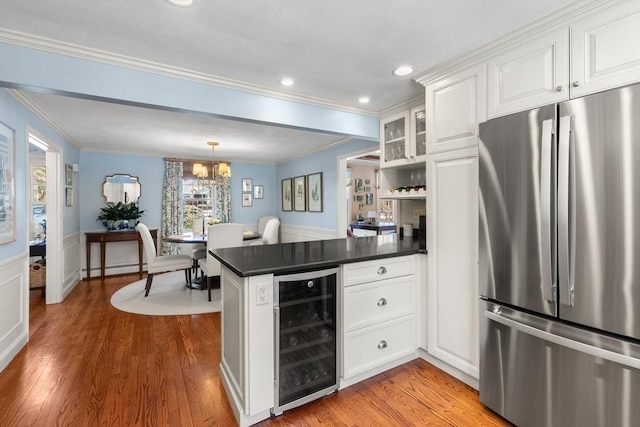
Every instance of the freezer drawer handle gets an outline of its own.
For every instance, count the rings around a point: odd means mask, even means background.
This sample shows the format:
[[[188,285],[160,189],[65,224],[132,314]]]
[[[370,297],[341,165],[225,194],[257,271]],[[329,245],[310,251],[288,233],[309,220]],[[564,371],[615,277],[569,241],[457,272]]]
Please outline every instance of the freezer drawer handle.
[[[380,298],[377,303],[377,306],[382,307],[382,306],[386,306],[387,304],[387,300],[384,298]]]
[[[386,340],[383,340],[379,342],[377,347],[381,350],[387,348],[388,345]]]
[[[635,369],[640,369],[640,359],[593,346],[550,333],[510,319],[490,311],[485,311],[484,315],[489,319],[521,332],[561,346],[575,350],[592,356],[597,357]]]
[[[377,271],[378,274],[381,275],[387,273],[387,271],[385,267],[383,266],[381,266]]]

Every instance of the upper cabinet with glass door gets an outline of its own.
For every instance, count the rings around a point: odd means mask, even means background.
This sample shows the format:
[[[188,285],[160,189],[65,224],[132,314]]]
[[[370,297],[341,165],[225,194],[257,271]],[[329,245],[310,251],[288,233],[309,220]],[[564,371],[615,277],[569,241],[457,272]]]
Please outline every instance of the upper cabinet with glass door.
[[[381,120],[381,168],[404,166],[426,161],[426,118],[424,106],[419,106]]]

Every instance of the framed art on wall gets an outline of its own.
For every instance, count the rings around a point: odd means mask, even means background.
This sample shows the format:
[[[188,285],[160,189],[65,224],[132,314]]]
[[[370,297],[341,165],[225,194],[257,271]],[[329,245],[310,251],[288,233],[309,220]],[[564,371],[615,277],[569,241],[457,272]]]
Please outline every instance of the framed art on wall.
[[[69,164],[65,164],[65,184],[69,186],[73,186],[73,165]]]
[[[69,187],[66,188],[65,199],[65,205],[68,207],[72,207],[74,202],[74,193],[73,188]]]
[[[242,192],[252,192],[252,179],[250,178],[242,178]]]
[[[243,193],[242,196],[242,207],[251,207],[252,205],[252,193]]]
[[[323,208],[322,203],[322,173],[318,172],[313,174],[307,175],[307,189],[308,211],[311,212],[322,212]]]
[[[281,180],[282,207],[282,211],[293,211],[292,196],[292,182],[291,178]]]
[[[257,185],[253,186],[253,198],[256,199],[263,199],[264,197],[264,190],[263,185]]]
[[[294,210],[297,211],[302,211],[302,212],[306,211],[306,195],[305,180],[305,176],[294,177],[293,189],[294,191],[293,197],[294,201]]]
[[[0,122],[0,244],[5,244],[16,240],[15,194],[15,131]]]

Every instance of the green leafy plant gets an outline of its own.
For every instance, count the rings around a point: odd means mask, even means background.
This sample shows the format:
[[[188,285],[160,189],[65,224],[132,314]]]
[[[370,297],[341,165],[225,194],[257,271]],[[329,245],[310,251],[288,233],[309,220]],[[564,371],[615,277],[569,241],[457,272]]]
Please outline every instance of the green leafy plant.
[[[97,218],[98,221],[104,221],[131,220],[139,219],[143,214],[145,210],[141,210],[136,203],[130,203],[126,204],[121,202],[114,203],[109,201],[106,206],[100,209],[100,213]]]

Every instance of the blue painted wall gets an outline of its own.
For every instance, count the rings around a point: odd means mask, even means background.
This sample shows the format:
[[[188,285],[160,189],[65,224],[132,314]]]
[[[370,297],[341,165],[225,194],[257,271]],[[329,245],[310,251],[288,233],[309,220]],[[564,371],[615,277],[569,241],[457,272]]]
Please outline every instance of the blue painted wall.
[[[0,260],[4,260],[27,252],[28,238],[27,234],[28,220],[28,200],[27,185],[28,149],[27,126],[45,136],[49,142],[57,145],[62,154],[63,164],[70,164],[79,163],[79,151],[69,143],[10,94],[4,90],[0,89],[0,122],[11,128],[15,131],[15,191],[16,241],[0,246]],[[63,235],[66,236],[79,231],[79,215],[80,209],[77,196],[73,207],[65,207],[62,201]],[[74,190],[78,192],[78,185],[77,174],[74,174]],[[62,188],[64,188],[64,173],[60,178]],[[60,196],[64,198],[64,193]]]
[[[91,152],[80,152],[80,184],[79,195],[82,205],[80,220],[81,231],[103,230],[104,228],[96,218],[106,202],[103,196],[102,186],[107,175],[118,174],[130,174],[139,178],[142,196],[139,201],[140,208],[146,211],[140,220],[152,228],[159,228],[161,223],[161,206],[164,169],[164,159],[159,157],[114,154]],[[231,191],[232,221],[244,224],[256,224],[259,216],[277,215],[276,202],[275,165],[231,163],[232,175],[230,181]],[[264,186],[264,199],[253,200],[253,207],[242,207],[242,178],[251,178],[254,184]]]
[[[327,229],[337,229],[336,223],[337,197],[336,193],[337,183],[337,157],[369,148],[373,151],[379,148],[379,144],[366,140],[355,140],[302,158],[279,164],[276,172],[277,182],[278,214],[283,224],[288,224]],[[312,174],[317,172],[323,172],[323,212],[283,212],[281,204],[281,180],[298,176]]]

